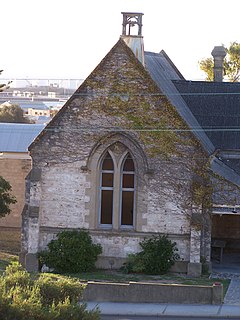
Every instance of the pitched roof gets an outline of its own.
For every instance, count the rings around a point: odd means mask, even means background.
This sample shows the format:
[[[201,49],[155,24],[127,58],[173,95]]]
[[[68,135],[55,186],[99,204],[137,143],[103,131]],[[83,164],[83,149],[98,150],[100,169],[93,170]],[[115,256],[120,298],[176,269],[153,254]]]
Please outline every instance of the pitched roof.
[[[215,82],[193,81],[182,81],[174,80],[173,82],[178,91],[180,92],[182,97],[197,120],[216,149],[227,150],[231,150],[240,149],[240,129],[239,131],[240,123],[240,83]]]
[[[166,59],[161,52],[159,54],[147,52],[145,56],[146,66],[152,78],[169,100],[176,108],[178,112],[188,125],[194,134],[199,140],[209,155],[213,155],[218,148],[229,149],[240,149],[240,132],[238,132],[236,126],[240,125],[240,94],[240,83],[231,83],[199,82],[187,81],[181,78],[171,60]],[[240,185],[240,174],[238,165],[236,160],[221,159],[220,157],[212,156],[211,167],[212,171],[235,184]],[[213,130],[216,125],[222,130]]]
[[[22,124],[16,123],[0,123],[0,152],[26,152],[28,151],[28,147],[43,129],[45,125],[41,124]]]
[[[146,52],[145,57],[146,67],[152,78],[158,86],[163,93],[167,96],[169,100],[175,107],[180,115],[185,121],[192,130],[194,134],[201,142],[206,151],[211,155],[214,151],[214,146],[204,131],[202,131],[200,125],[188,106],[171,80],[180,80],[181,78],[176,70],[178,69],[172,66],[162,53],[158,53]]]

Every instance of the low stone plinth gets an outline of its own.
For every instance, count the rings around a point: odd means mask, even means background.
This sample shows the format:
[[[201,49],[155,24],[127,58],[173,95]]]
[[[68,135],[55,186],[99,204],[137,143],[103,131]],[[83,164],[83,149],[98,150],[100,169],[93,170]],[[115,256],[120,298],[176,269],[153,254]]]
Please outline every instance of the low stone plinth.
[[[84,292],[83,300],[86,301],[109,302],[150,303],[168,303],[203,304],[221,304],[223,300],[223,288],[221,284],[217,284],[212,286],[201,286],[191,285],[171,284],[149,283],[138,282],[120,283],[94,282],[88,282],[87,286]]]

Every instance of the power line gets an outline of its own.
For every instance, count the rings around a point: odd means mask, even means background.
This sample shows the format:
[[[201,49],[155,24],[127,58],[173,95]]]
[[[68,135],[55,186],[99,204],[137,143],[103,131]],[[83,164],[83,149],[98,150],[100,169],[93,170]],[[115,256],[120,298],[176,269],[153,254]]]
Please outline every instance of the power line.
[[[219,128],[210,128],[208,129],[202,128],[182,129],[166,128],[154,129],[156,128],[136,129],[129,129],[113,127],[99,127],[101,126],[95,127],[97,126],[91,127],[85,127],[81,126],[81,127],[75,129],[71,127],[71,128],[67,130],[63,128],[56,126],[50,126],[43,129],[47,131],[62,132],[70,132],[68,131],[78,132],[82,131],[89,132],[95,132],[106,131],[113,132],[111,131],[120,132],[151,132],[240,132],[240,125],[239,127]]]

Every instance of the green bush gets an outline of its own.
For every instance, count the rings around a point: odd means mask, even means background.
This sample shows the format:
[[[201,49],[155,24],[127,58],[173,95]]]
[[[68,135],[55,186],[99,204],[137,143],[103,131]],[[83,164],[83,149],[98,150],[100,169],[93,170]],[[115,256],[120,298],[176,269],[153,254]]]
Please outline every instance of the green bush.
[[[138,253],[129,255],[127,260],[122,269],[126,273],[133,272],[143,273],[155,275],[159,274],[163,274],[169,271],[174,262],[179,259],[178,250],[175,242],[171,242],[166,235],[158,235],[144,240],[140,242],[140,246],[142,250]]]
[[[41,274],[36,281],[36,285],[39,287],[43,305],[49,305],[53,300],[57,304],[63,301],[68,298],[71,303],[79,301],[82,296],[83,290],[86,287],[77,281],[71,278],[58,275],[50,274]]]
[[[16,261],[14,261],[6,267],[4,274],[4,278],[2,278],[2,285],[4,286],[5,290],[8,290],[14,287],[19,286],[24,287],[24,288],[29,286],[31,283],[31,279],[30,274]]]
[[[82,295],[83,288],[79,281],[65,277],[56,275],[47,275],[43,274],[39,276],[39,278],[34,279],[16,262],[8,267],[5,274],[0,277],[0,319],[9,320],[61,320],[65,319],[72,320],[98,320],[100,319],[98,310],[92,311],[86,311],[86,304],[81,304],[78,302]],[[10,287],[9,277],[11,277],[17,282]]]
[[[91,271],[95,268],[95,264],[98,255],[102,253],[102,248],[100,244],[93,244],[91,237],[87,231],[83,230],[79,231],[64,231],[58,234],[57,239],[51,241],[48,245],[48,250],[39,253],[40,264],[46,264],[49,268],[53,268],[57,272],[62,273],[66,272],[71,273]]]

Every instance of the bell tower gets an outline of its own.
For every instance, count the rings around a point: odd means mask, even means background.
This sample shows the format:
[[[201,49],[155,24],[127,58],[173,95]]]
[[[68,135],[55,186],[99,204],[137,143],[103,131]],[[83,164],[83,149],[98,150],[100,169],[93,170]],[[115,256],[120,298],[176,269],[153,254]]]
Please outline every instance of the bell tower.
[[[142,19],[143,13],[129,12],[122,12],[123,18],[122,29],[122,33],[121,37],[134,53],[138,60],[144,65],[144,48],[142,32]]]
[[[137,26],[138,28],[137,36],[142,36],[142,19],[143,13],[136,13],[122,12],[123,17],[123,21],[122,26],[123,26],[122,31],[122,35],[126,36],[126,35],[130,36],[131,34],[131,28]]]

